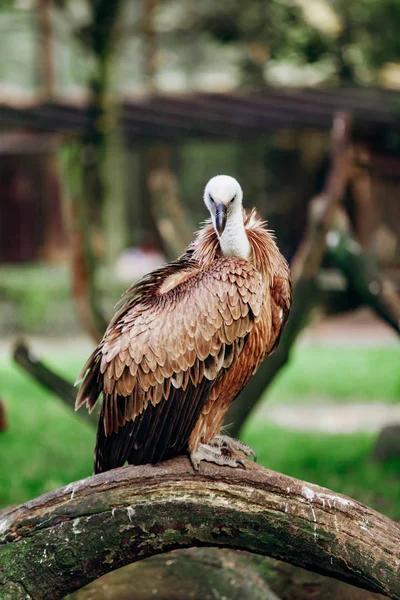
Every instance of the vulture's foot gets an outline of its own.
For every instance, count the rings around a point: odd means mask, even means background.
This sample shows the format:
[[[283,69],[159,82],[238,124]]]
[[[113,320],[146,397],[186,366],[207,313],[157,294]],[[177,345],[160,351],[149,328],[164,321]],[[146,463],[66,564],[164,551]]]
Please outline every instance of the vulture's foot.
[[[246,457],[252,456],[255,463],[257,459],[257,456],[255,452],[249,445],[242,442],[241,441],[226,435],[217,435],[211,440],[210,444],[211,446],[220,448],[222,452],[230,455],[234,453],[234,451],[239,451],[243,453]]]
[[[232,457],[228,448],[226,448],[204,444],[199,444],[199,445],[196,451],[190,453],[190,458],[194,469],[199,471],[200,462],[203,461],[211,462],[223,466],[228,466],[234,468],[240,467],[246,468],[245,464],[242,460]]]

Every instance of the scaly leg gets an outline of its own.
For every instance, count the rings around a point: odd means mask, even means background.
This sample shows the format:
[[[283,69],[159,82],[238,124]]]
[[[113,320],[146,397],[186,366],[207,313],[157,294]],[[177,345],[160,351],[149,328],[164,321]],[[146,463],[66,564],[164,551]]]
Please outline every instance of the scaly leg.
[[[234,468],[241,467],[245,468],[245,465],[243,461],[235,458],[224,452],[224,448],[200,443],[197,450],[190,452],[190,459],[195,470],[199,470],[200,462],[203,461],[211,462],[223,466],[228,466]]]
[[[239,451],[243,453],[247,457],[252,456],[256,463],[257,457],[255,451],[248,445],[236,439],[226,435],[217,435],[211,440],[210,445],[217,448],[221,449],[222,453],[224,453],[231,454],[235,451]]]

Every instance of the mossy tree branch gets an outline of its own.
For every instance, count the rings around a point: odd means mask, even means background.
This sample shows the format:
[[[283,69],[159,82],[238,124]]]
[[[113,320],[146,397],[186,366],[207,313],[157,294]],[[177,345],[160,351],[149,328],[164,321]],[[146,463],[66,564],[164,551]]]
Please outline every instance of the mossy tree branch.
[[[123,565],[174,549],[197,546],[214,546],[235,548],[271,556],[400,600],[400,525],[353,500],[316,486],[265,469],[249,462],[247,470],[234,470],[203,464],[200,473],[194,473],[187,458],[180,457],[155,466],[125,467],[79,481],[20,506],[0,512],[0,596],[13,593],[13,598],[56,599]]]

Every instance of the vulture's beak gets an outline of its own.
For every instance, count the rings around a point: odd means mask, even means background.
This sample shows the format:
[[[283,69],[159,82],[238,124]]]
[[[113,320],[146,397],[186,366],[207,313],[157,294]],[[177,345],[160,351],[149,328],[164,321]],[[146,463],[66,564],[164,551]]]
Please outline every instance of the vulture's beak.
[[[219,236],[221,236],[225,228],[227,219],[227,207],[222,203],[216,206],[216,215],[215,219],[216,229],[217,231]]]

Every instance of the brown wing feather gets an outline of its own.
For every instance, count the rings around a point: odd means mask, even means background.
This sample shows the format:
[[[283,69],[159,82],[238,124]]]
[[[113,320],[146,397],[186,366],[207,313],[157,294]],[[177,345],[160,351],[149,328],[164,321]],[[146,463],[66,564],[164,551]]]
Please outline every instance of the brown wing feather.
[[[132,290],[130,299],[113,320],[97,350],[85,367],[89,369],[77,398],[77,407],[86,401],[90,410],[94,405],[96,397],[103,391],[103,405],[100,417],[96,450],[96,473],[121,465],[127,460],[134,464],[156,462],[179,452],[187,446],[189,436],[214,385],[243,349],[243,341],[260,317],[264,288],[259,272],[248,262],[235,258],[220,258],[204,269],[193,268],[193,277],[187,277],[187,263],[183,280],[171,290],[169,281],[164,287],[166,293],[160,293],[160,287],[171,272],[154,276],[152,286],[149,278],[140,290]]]
[[[282,256],[281,267],[273,279],[270,291],[272,308],[272,344],[267,353],[271,354],[278,346],[283,329],[289,317],[290,307],[291,309],[293,291],[290,271],[286,261]]]
[[[208,443],[220,430],[228,407],[240,393],[251,377],[257,370],[264,358],[272,353],[278,345],[280,336],[289,316],[292,299],[292,282],[289,268],[283,256],[278,255],[276,268],[270,284],[265,290],[259,318],[250,332],[246,337],[243,350],[235,359],[231,358],[232,367],[224,372],[213,387],[210,394],[190,435],[189,442],[189,450],[193,450],[200,443]]]

